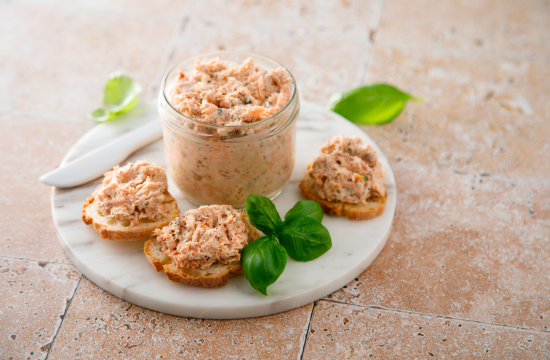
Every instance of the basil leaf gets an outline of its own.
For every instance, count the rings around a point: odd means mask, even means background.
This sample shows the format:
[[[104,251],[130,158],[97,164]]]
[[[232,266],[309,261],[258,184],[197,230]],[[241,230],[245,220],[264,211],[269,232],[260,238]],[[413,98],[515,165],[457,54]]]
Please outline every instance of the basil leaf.
[[[423,101],[422,99],[414,97],[388,84],[375,84],[368,86],[363,86],[344,93],[334,94],[329,101],[329,109],[341,115],[352,122],[367,124],[381,124],[389,122],[398,116],[401,112],[408,100]]]
[[[319,222],[322,222],[323,216],[323,212],[322,208],[318,202],[310,200],[301,200],[296,203],[294,207],[287,212],[285,216],[285,221],[289,221],[293,217],[309,217]]]
[[[106,107],[97,109],[88,114],[88,117],[96,121],[101,122],[106,121],[133,109],[137,103],[139,94],[142,90],[140,85],[127,75],[120,71],[117,71],[110,74],[109,78],[105,86],[103,96],[103,102]]]
[[[251,194],[247,196],[245,205],[247,213],[252,224],[253,225],[267,235],[275,235],[282,223],[280,216],[275,206],[271,200],[263,195]]]
[[[271,237],[265,236],[246,245],[242,252],[241,259],[243,270],[245,276],[253,288],[267,297],[267,287],[272,284],[277,280],[284,270],[287,262],[287,254],[284,247]]]
[[[102,108],[98,108],[91,112],[88,116],[94,120],[100,122],[106,121],[107,120],[111,118],[111,114],[104,109]]]
[[[278,237],[280,243],[283,245],[291,259],[302,262],[310,261],[319,257],[328,251],[332,246],[331,238],[327,229],[319,222],[309,217],[300,218],[292,216],[289,220],[284,222]]]

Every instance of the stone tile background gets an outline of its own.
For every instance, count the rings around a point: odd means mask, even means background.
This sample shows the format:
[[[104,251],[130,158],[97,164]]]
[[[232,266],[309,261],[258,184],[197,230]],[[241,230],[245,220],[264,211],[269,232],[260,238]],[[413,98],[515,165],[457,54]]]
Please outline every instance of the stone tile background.
[[[550,359],[550,264],[550,54],[550,2],[546,0],[505,1],[489,0],[335,0],[331,1],[205,0],[120,1],[14,0],[0,2],[0,185],[4,190],[0,196],[0,359],[132,358],[265,359],[437,358]],[[397,179],[398,205],[393,231],[383,252],[361,276],[323,300],[285,313],[254,319],[215,321],[175,317],[137,307],[105,293],[76,271],[58,245],[49,210],[49,188],[38,183],[37,176],[57,165],[69,147],[94,124],[85,118],[86,112],[97,106],[102,86],[109,72],[123,68],[144,86],[144,99],[155,96],[161,78],[171,66],[189,56],[219,49],[256,51],[285,63],[297,78],[302,98],[324,105],[331,93],[374,82],[388,82],[424,98],[424,103],[411,103],[394,122],[381,126],[362,126],[390,159]]]

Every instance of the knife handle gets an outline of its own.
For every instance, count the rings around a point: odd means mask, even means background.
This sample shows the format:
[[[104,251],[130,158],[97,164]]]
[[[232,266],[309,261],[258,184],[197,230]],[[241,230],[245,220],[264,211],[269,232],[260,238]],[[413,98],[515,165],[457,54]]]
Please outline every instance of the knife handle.
[[[140,127],[96,149],[91,151],[80,157],[67,163],[63,166],[53,170],[41,176],[38,180],[48,185],[64,188],[78,186],[93,180],[101,176],[107,171],[111,170],[113,166],[121,163],[130,155],[137,150],[161,138],[162,136],[162,124],[158,119],[148,124]]]

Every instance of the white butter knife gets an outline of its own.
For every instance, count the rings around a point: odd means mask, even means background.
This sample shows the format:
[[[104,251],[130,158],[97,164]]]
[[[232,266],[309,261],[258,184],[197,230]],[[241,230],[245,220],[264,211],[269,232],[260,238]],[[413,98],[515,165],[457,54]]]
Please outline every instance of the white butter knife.
[[[107,171],[111,170],[113,166],[121,163],[130,155],[137,150],[156,141],[162,137],[162,124],[159,119],[149,123],[129,132],[106,144],[64,165],[41,176],[39,180],[45,184],[62,188],[72,187],[81,185],[91,181],[101,176]]]

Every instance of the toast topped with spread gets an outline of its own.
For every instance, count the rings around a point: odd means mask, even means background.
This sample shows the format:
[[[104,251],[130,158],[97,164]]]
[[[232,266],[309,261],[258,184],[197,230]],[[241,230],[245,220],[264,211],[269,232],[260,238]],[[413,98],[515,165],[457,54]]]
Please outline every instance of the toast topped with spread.
[[[155,230],[164,227],[179,215],[177,203],[168,191],[167,178],[164,170],[160,167],[145,161],[141,161],[134,163],[129,163],[123,167],[115,166],[113,170],[106,173],[103,181],[89,198],[83,203],[82,218],[87,225],[92,225],[102,239],[129,241],[138,240],[153,235]]]
[[[259,238],[259,234],[256,228],[251,225],[247,215],[243,211],[235,209],[229,205],[209,205],[190,210],[184,214],[181,218],[177,217],[162,229],[156,231],[156,236],[145,242],[144,250],[147,258],[157,271],[164,271],[167,277],[172,281],[184,284],[208,288],[216,288],[227,284],[229,277],[243,273],[240,261],[242,249],[249,243]]]
[[[325,212],[332,215],[343,216],[353,220],[367,220],[380,215],[383,211],[387,199],[385,174],[374,150],[370,145],[363,144],[363,140],[358,137],[349,138],[342,135],[339,135],[328,141],[321,149],[321,154],[314,161],[310,163],[304,179],[300,184],[300,188],[307,199],[318,201]]]

